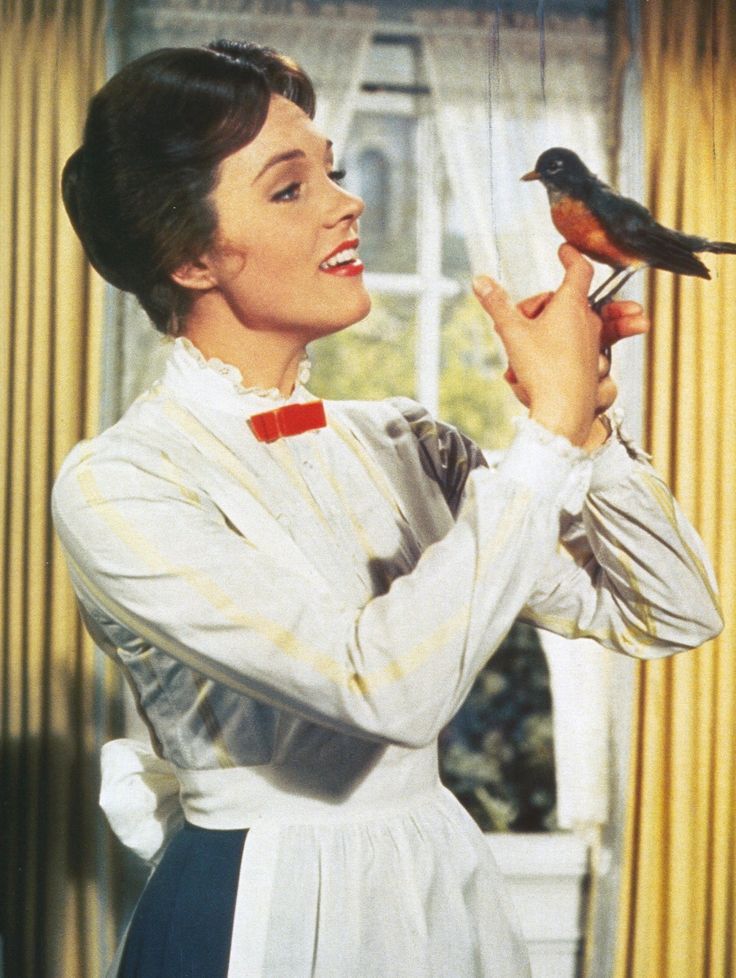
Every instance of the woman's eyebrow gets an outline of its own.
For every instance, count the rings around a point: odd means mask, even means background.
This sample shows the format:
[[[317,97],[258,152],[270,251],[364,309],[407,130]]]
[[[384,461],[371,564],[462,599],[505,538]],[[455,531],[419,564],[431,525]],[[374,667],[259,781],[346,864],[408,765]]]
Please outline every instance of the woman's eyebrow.
[[[306,154],[303,150],[296,148],[278,153],[270,157],[253,180],[254,185],[264,173],[274,166],[298,158],[305,158]],[[331,140],[325,140],[325,158],[326,162],[331,164],[333,158],[333,154],[332,150],[333,144]]]
[[[292,149],[274,155],[267,161],[254,179],[252,184],[255,184],[265,172],[274,166],[280,163],[289,161],[296,158],[304,158],[306,155],[302,149]]]

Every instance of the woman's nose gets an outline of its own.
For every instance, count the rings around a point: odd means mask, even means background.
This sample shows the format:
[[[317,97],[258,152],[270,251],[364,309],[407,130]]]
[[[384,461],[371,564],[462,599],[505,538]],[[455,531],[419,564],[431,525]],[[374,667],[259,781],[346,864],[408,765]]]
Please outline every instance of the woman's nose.
[[[352,223],[360,217],[366,207],[362,198],[348,191],[344,188],[334,183],[335,191],[335,197],[330,206],[327,222],[330,227],[344,221]]]

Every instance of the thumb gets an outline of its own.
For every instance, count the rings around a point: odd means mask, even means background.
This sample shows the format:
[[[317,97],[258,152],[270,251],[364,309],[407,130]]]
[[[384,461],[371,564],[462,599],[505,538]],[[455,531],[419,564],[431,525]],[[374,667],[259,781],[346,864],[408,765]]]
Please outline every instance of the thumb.
[[[593,266],[572,246],[566,243],[559,248],[558,256],[565,270],[564,283],[580,294],[587,296],[593,276]]]
[[[484,275],[479,275],[474,278],[472,283],[474,292],[483,307],[493,320],[497,327],[508,321],[512,317],[517,318],[519,313],[508,294],[500,285],[489,277]]]

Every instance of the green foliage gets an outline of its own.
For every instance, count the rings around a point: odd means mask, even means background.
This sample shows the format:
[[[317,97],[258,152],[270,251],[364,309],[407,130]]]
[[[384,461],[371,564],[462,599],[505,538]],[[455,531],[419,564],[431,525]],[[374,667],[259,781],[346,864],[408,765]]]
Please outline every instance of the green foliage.
[[[411,296],[374,295],[372,311],[365,320],[337,334],[323,338],[309,350],[314,364],[310,389],[320,396],[338,399],[374,399],[398,395],[415,396],[416,301]],[[503,378],[505,363],[487,318],[470,292],[464,292],[446,305],[446,318],[441,338],[440,418],[455,425],[486,449],[498,449],[507,445],[513,434],[512,419],[520,409]]]
[[[414,369],[414,352],[416,331],[415,316],[415,301],[409,296],[374,296],[372,310],[365,320],[337,334],[325,337],[311,347],[309,351],[313,366],[310,388],[316,395],[336,399],[377,399],[398,395],[415,396]]]
[[[535,630],[518,622],[478,677],[462,708],[443,732],[440,742],[440,763],[443,782],[451,789],[484,831],[539,831],[555,828],[555,806],[554,754],[551,717],[551,699],[546,661]]]
[[[463,292],[448,305],[445,325],[442,332],[440,398],[440,417],[456,426],[485,449],[501,449],[509,443],[513,435],[512,418],[518,414],[520,408],[503,378],[506,362],[490,322],[473,295],[468,292]]]

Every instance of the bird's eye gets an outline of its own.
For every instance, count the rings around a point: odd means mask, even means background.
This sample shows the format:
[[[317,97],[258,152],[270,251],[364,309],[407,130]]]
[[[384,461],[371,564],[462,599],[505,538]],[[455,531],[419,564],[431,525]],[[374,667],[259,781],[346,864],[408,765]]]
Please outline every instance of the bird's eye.
[[[550,174],[555,174],[561,171],[563,167],[562,161],[555,159],[548,164],[547,171]]]

